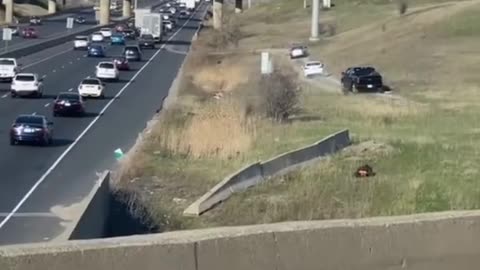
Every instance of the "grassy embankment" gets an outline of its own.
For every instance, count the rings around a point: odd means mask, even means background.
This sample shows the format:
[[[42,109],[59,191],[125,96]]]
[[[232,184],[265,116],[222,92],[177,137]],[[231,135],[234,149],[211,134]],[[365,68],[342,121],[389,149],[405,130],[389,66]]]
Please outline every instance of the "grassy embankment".
[[[385,98],[369,95],[344,95],[330,91],[319,81],[312,84],[301,80],[300,112],[290,122],[281,124],[271,121],[254,112],[252,116],[248,102],[258,88],[259,56],[248,52],[253,49],[286,47],[291,41],[305,41],[309,34],[309,11],[301,8],[303,2],[282,0],[246,12],[225,31],[232,35],[214,34],[211,29],[203,32],[187,64],[187,74],[181,84],[176,105],[167,111],[123,178],[126,187],[144,194],[144,200],[152,211],[154,219],[166,230],[224,225],[263,223],[291,220],[319,219],[404,214],[429,211],[478,208],[480,201],[480,186],[476,180],[480,173],[474,165],[478,159],[480,130],[477,126],[479,110],[477,104],[480,98],[477,60],[480,24],[480,4],[472,2],[417,1],[404,16],[399,16],[395,6],[384,1],[339,1],[333,10],[323,13],[324,37],[319,44],[311,45],[312,58],[323,60],[335,76],[349,65],[370,64],[378,68],[400,98]],[[183,209],[228,174],[244,165],[314,141],[341,128],[349,128],[359,145],[311,168],[281,178],[234,196],[222,205],[198,218],[181,217]],[[237,53],[209,57],[208,52],[220,47],[224,39],[238,41]],[[372,178],[358,180],[351,175],[355,168],[365,163],[371,164],[378,175]],[[218,100],[211,98],[219,90],[224,96]]]

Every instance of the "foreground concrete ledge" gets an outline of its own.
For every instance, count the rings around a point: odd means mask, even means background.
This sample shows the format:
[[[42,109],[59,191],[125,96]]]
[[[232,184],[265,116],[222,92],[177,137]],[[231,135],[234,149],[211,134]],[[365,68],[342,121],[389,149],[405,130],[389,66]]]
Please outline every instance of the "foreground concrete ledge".
[[[112,249],[126,247],[139,247],[193,244],[199,242],[210,240],[217,240],[229,238],[235,238],[272,233],[295,232],[307,232],[315,230],[329,229],[333,228],[384,227],[387,231],[389,227],[408,224],[415,225],[425,223],[433,223],[441,221],[449,221],[454,224],[458,222],[467,222],[475,223],[475,217],[480,223],[480,210],[472,211],[449,211],[443,212],[411,215],[387,217],[380,217],[360,219],[327,220],[323,221],[300,221],[269,224],[229,227],[223,227],[163,233],[104,239],[82,240],[70,241],[61,243],[59,242],[13,245],[5,246],[0,247],[0,256],[5,257],[11,257],[29,255],[67,253],[73,251],[84,251],[104,249]]]

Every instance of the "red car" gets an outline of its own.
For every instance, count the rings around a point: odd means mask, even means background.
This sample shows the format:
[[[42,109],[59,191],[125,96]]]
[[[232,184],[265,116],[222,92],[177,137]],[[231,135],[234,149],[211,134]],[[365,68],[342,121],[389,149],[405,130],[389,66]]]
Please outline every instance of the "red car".
[[[124,24],[118,24],[117,26],[116,24],[115,31],[118,32],[122,32],[126,30],[127,28],[128,27]]]
[[[114,61],[119,71],[120,70],[129,70],[129,65],[128,60],[124,57],[118,57],[114,59]]]
[[[26,28],[22,30],[22,34],[23,38],[37,38],[38,36],[37,31],[33,28]]]

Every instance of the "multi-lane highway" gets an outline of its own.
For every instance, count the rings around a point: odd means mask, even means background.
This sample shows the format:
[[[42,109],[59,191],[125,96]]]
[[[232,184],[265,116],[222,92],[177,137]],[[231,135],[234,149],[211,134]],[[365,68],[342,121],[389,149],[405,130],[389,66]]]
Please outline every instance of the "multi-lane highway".
[[[72,31],[86,29],[95,25],[95,11],[91,8],[87,8],[73,13],[66,13],[62,14],[42,20],[43,25],[39,26],[32,26],[32,28],[36,29],[38,33],[39,37],[36,39],[25,39],[21,37],[21,35],[13,37],[13,38],[8,44],[8,49],[12,49],[16,47],[26,46],[30,44],[34,44],[45,40],[51,38],[65,34],[68,30],[66,27],[66,22],[68,17],[83,16],[86,21],[84,24],[74,24]],[[5,52],[5,44],[3,41],[0,46],[0,53]],[[20,29],[30,26],[27,22],[26,24],[19,24]],[[111,15],[117,15],[116,13]]]
[[[190,42],[198,26],[200,15],[204,13],[205,5],[201,5],[189,20],[180,20],[179,27],[164,39],[164,43],[155,50],[145,50],[143,62],[130,62],[132,70],[121,73],[119,82],[107,83],[105,100],[90,99],[86,101],[87,116],[80,118],[52,118],[52,99],[61,91],[76,91],[80,81],[88,76],[94,76],[94,66],[103,59],[86,57],[86,52],[71,50],[73,44],[64,44],[18,60],[24,65],[24,71],[37,73],[44,78],[44,97],[40,99],[11,99],[7,90],[10,84],[0,85],[3,90],[0,94],[0,191],[0,244],[22,243],[53,240],[63,232],[61,221],[79,214],[74,207],[90,190],[97,178],[97,173],[113,167],[115,163],[113,151],[119,147],[125,150],[132,146],[139,132],[143,130],[147,121],[153,116],[168,93],[169,88],[184,58]],[[54,123],[54,144],[46,147],[9,146],[9,128],[16,116],[23,113],[47,115]],[[107,58],[120,55],[123,47],[107,45]]]

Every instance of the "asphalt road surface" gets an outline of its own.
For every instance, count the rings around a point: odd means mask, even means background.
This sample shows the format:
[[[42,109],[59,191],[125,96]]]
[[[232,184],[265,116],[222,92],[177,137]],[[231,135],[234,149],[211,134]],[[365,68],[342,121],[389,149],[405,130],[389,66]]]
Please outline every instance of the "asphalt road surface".
[[[48,241],[56,238],[64,232],[61,221],[79,213],[75,211],[75,204],[81,201],[89,192],[98,178],[97,173],[115,167],[114,150],[120,147],[125,151],[133,145],[138,135],[145,127],[147,122],[161,105],[181,65],[200,20],[198,18],[206,6],[202,4],[190,20],[181,20],[176,30],[164,39],[164,44],[155,50],[145,50],[143,62],[130,62],[132,71],[121,71],[120,82],[107,83],[105,100],[87,99],[86,104],[88,115],[82,118],[52,118],[52,102],[57,93],[65,91],[76,91],[79,82],[87,76],[94,76],[94,66],[103,59],[87,58],[85,52],[71,50],[72,44],[66,44],[46,50],[19,60],[27,72],[35,72],[44,78],[44,97],[40,99],[11,99],[8,90],[9,84],[0,85],[3,90],[0,95],[0,167],[2,172],[0,183],[0,245],[9,244]],[[54,123],[54,144],[48,147],[16,146],[9,146],[9,128],[16,116],[22,113],[33,113],[47,115]],[[107,57],[119,55],[123,46],[108,46]]]
[[[96,25],[95,16],[95,11],[91,8],[87,8],[73,13],[64,13],[53,17],[47,18],[42,20],[43,25],[34,26],[30,26],[38,31],[38,38],[34,39],[25,39],[21,37],[21,33],[17,36],[12,37],[12,39],[7,45],[3,39],[0,43],[0,53],[4,53],[6,49],[10,50],[14,48],[38,43],[48,39],[63,35],[69,31],[76,31],[89,28]],[[73,29],[67,29],[66,27],[67,17],[84,16],[86,21],[84,24],[78,24],[74,23]],[[113,18],[121,16],[121,12],[112,11],[111,15]],[[29,26],[28,22],[27,24],[19,24],[20,30]]]

